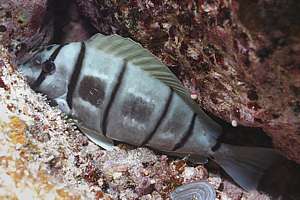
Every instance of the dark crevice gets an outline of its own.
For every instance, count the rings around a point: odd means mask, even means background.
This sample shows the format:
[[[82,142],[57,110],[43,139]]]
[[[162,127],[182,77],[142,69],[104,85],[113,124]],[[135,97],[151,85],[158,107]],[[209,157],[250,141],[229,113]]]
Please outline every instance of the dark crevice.
[[[53,26],[53,36],[50,42],[48,43],[63,43],[67,40],[69,39],[67,35],[74,34],[78,34],[76,33],[70,33],[70,31],[74,31],[71,29],[66,27],[70,26],[75,23],[81,25],[83,31],[87,32],[87,36],[85,36],[82,40],[86,39],[96,33],[97,31],[84,17],[80,16],[78,8],[75,2],[75,1],[70,0],[60,1],[53,0],[49,0],[47,5],[47,13],[48,13],[45,19],[48,18],[48,20],[46,20],[44,24],[49,24],[51,19],[52,20]],[[80,38],[80,34],[78,37]]]

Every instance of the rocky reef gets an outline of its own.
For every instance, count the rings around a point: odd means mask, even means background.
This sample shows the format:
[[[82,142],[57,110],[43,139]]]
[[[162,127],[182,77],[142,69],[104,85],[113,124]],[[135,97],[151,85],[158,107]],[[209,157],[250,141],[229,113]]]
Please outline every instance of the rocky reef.
[[[121,144],[116,152],[107,152],[95,146],[84,136],[74,129],[74,125],[62,117],[59,110],[50,108],[44,97],[33,93],[15,70],[16,63],[29,56],[30,52],[45,44],[84,40],[96,32],[107,34],[117,33],[139,42],[159,58],[176,74],[202,108],[218,120],[224,127],[225,134],[223,139],[230,143],[265,146],[274,146],[288,158],[300,164],[300,37],[300,17],[299,13],[300,5],[297,0],[186,0],[182,1],[170,0],[128,0],[124,1],[106,0],[65,0],[61,1],[49,0],[0,0],[0,39],[1,45],[0,74],[0,90],[1,114],[0,131],[0,137],[7,138],[3,142],[0,152],[5,150],[7,157],[0,157],[0,173],[7,174],[11,177],[11,183],[25,179],[24,187],[17,184],[4,186],[7,190],[0,191],[0,197],[20,196],[24,193],[13,193],[12,188],[16,191],[27,191],[33,188],[26,186],[37,184],[44,189],[42,198],[48,195],[56,195],[58,199],[75,199],[79,198],[98,199],[169,199],[168,195],[176,186],[197,180],[208,180],[216,188],[218,199],[268,199],[272,198],[293,199],[300,198],[298,189],[300,177],[299,168],[295,163],[287,161],[273,168],[261,183],[263,190],[271,196],[254,193],[246,193],[233,184],[225,174],[214,164],[191,166],[183,160],[178,160],[161,155],[144,148],[135,149]],[[7,165],[22,169],[17,173],[11,173],[12,169],[6,168]],[[11,149],[12,154],[7,153],[6,146]],[[35,179],[38,173],[41,179]]]
[[[35,49],[44,44],[50,41],[53,31],[53,20],[50,16],[49,9],[48,11],[47,1],[41,0],[36,0],[32,1],[28,0],[21,1],[5,0],[0,0],[0,19],[1,23],[0,28],[0,38],[1,44],[7,48],[10,52],[15,53],[11,55],[22,56],[31,49]]]

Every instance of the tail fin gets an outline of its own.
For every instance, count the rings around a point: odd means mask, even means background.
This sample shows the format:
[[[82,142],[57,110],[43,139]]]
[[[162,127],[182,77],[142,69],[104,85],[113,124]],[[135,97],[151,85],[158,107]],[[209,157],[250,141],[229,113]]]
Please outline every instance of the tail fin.
[[[271,165],[278,161],[284,158],[274,150],[272,149],[257,147],[250,147],[234,146],[225,144],[221,144],[220,148],[214,152],[213,156],[215,161],[233,178],[233,180],[243,188],[248,191],[257,189],[259,182],[263,175],[266,170],[271,167]]]

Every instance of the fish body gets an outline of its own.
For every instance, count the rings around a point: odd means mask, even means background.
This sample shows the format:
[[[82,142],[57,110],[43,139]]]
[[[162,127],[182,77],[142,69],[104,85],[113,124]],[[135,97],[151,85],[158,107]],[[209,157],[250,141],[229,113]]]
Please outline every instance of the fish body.
[[[107,36],[98,34],[83,42],[76,42],[63,45],[53,45],[39,51],[29,60],[20,66],[20,70],[27,78],[32,88],[37,91],[45,94],[51,99],[55,100],[62,111],[78,119],[84,132],[97,142],[103,139],[108,141],[111,139],[137,146],[147,146],[160,151],[184,155],[194,155],[200,157],[213,158],[245,189],[253,189],[257,184],[263,170],[268,167],[278,156],[271,149],[240,147],[233,147],[229,145],[219,143],[218,138],[221,133],[221,127],[201,110],[192,100],[186,90],[172,72],[148,51],[139,44],[131,40],[117,35]],[[256,171],[244,169],[240,162],[243,157],[254,162],[263,159],[257,167]],[[252,156],[259,151],[265,157]],[[246,175],[247,179],[238,177]],[[244,152],[242,156],[238,151]]]

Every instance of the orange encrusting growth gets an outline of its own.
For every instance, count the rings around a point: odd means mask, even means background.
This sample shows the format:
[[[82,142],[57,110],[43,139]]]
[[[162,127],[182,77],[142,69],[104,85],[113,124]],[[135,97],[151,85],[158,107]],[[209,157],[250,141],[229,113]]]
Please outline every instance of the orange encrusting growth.
[[[71,194],[67,189],[59,187],[51,182],[51,177],[49,176],[44,168],[42,163],[35,169],[30,167],[31,156],[29,155],[30,151],[38,151],[38,147],[27,142],[25,133],[28,127],[24,121],[17,117],[11,117],[9,123],[1,122],[0,130],[0,134],[7,134],[1,137],[8,139],[0,141],[0,152],[5,152],[6,156],[0,156],[1,177],[5,177],[7,184],[2,187],[10,194],[4,196],[0,195],[0,199],[10,199],[17,200],[25,198],[22,193],[26,191],[26,197],[41,199],[43,199],[50,195],[51,196],[58,200],[79,200],[80,196]]]
[[[12,130],[11,131],[9,134],[9,136],[13,144],[25,144],[26,141],[25,136],[25,131],[27,127],[25,123],[23,121],[16,117],[12,117],[9,125]]]

